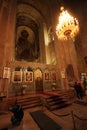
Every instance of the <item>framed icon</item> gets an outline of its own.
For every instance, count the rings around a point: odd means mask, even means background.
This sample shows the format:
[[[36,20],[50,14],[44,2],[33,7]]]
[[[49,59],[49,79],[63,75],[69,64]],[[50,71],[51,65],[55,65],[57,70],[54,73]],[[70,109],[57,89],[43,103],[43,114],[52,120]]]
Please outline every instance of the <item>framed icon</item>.
[[[50,77],[50,76],[49,72],[45,72],[44,75],[44,77],[45,81],[49,81]]]
[[[10,68],[8,67],[4,67],[3,74],[3,78],[7,78],[8,80],[10,77]]]
[[[56,81],[56,72],[51,72],[51,79],[52,81]]]
[[[12,82],[15,83],[21,83],[22,81],[22,71],[15,71],[13,72],[12,73]]]
[[[27,82],[33,82],[33,72],[32,71],[28,71],[24,73],[24,81]]]

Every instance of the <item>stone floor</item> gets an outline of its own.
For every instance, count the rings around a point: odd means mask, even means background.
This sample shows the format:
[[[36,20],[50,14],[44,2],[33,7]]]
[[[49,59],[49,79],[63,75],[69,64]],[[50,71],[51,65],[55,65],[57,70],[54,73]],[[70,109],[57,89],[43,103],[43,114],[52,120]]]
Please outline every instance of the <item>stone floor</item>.
[[[31,109],[24,110],[24,117],[20,125],[18,126],[12,126],[10,119],[12,115],[11,111],[10,113],[9,111],[3,114],[0,114],[0,129],[5,128],[6,128],[7,126],[8,130],[40,130],[40,129],[36,123],[31,116],[29,112],[39,110],[41,110],[50,117],[57,123],[62,127],[62,130],[87,130],[87,106],[77,104],[73,102],[71,103],[73,104],[65,108],[54,110],[56,111],[50,111],[48,110],[44,107],[39,107]],[[87,102],[87,97],[85,96],[82,100],[82,101]]]

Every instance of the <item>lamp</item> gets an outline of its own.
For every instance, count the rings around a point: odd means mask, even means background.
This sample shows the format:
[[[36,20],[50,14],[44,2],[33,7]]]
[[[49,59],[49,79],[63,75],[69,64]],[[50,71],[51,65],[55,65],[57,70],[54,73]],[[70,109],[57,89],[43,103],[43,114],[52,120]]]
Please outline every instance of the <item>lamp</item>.
[[[73,38],[72,39],[78,34],[79,30],[79,25],[78,20],[69,14],[67,10],[64,10],[64,7],[61,7],[61,11],[62,11],[60,14],[59,18],[59,22],[56,27],[56,33],[59,39],[60,39],[64,40],[65,38],[65,40],[69,38]]]

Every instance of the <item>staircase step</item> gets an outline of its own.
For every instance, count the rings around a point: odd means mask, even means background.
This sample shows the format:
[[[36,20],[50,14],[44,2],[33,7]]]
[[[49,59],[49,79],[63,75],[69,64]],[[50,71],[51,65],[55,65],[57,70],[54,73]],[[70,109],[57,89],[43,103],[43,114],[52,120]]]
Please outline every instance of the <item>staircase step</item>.
[[[27,109],[37,107],[42,106],[42,103],[37,103],[39,104],[30,104],[22,106],[23,109]]]
[[[65,104],[60,104],[59,106],[57,105],[51,107],[50,110],[54,110],[63,108],[69,105]]]
[[[53,110],[63,108],[69,105],[68,101],[64,100],[62,97],[55,95],[57,96],[51,96],[47,98],[46,97],[47,107],[49,110]]]
[[[37,97],[33,97],[19,98],[17,99],[19,104],[21,104],[22,108],[25,109],[31,108],[39,106],[43,105],[42,104],[41,100],[39,96],[38,97],[36,96]]]
[[[19,103],[24,103],[25,101],[28,102],[40,101],[40,98],[35,98],[37,99],[28,99],[18,100]]]
[[[28,101],[30,101],[35,100],[41,98],[39,97],[27,97],[23,98],[17,98],[17,100],[21,102],[25,100]]]
[[[40,101],[36,101],[28,102],[24,101],[26,102],[22,102],[21,104],[22,106],[27,105],[35,104],[40,103]],[[19,101],[18,103],[20,104]]]
[[[60,105],[61,103],[65,103],[65,101],[60,101],[58,102],[50,102],[49,105],[51,106],[56,105]]]

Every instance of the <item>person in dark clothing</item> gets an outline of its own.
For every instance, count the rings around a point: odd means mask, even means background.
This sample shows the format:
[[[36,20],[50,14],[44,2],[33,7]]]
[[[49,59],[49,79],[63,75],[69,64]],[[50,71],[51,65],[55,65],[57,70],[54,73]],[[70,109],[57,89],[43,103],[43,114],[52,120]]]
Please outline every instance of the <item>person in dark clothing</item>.
[[[13,125],[19,125],[24,115],[23,108],[22,110],[21,104],[20,106],[17,102],[17,99],[14,105],[10,110],[13,114],[12,118],[11,116],[11,121]]]
[[[75,82],[74,89],[75,87],[76,94],[79,99],[82,99],[83,96],[83,92],[82,87],[80,83]]]
[[[77,97],[78,97],[78,84],[79,83],[75,82],[74,87]]]
[[[79,99],[82,99],[83,97],[83,90],[81,84],[82,83],[78,83],[78,95]]]

